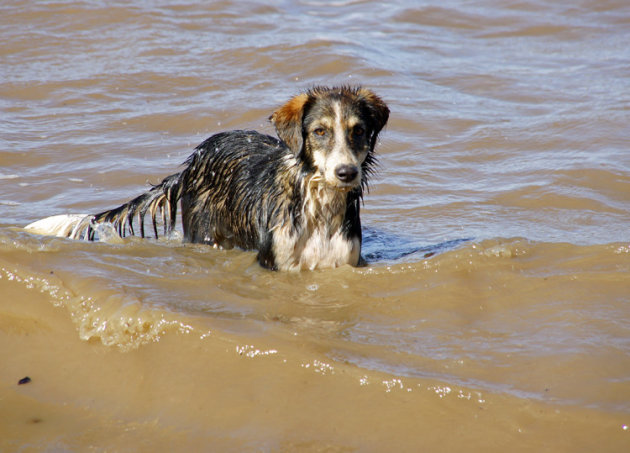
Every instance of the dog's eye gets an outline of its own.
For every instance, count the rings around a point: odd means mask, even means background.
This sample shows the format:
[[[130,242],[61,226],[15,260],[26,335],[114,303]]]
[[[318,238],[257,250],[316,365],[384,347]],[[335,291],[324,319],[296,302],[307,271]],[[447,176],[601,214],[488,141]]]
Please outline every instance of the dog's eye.
[[[354,135],[359,137],[364,135],[365,131],[362,127],[358,126],[357,126],[353,128],[353,133]]]
[[[318,128],[314,130],[314,133],[319,136],[324,136],[326,134],[326,130],[323,128]]]

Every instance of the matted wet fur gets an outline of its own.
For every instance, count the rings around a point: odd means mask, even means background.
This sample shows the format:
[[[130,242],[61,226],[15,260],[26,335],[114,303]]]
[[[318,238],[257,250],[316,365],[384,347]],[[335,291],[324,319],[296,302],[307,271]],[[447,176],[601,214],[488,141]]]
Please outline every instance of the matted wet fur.
[[[179,203],[185,240],[224,248],[239,247],[246,250],[258,250],[258,261],[264,267],[280,270],[293,270],[335,267],[346,264],[358,266],[362,261],[360,254],[361,244],[360,203],[374,164],[374,149],[379,133],[388,120],[389,110],[384,102],[370,90],[359,87],[316,87],[293,98],[270,116],[280,140],[254,131],[233,131],[216,134],[201,143],[186,161],[184,170],[168,177],[145,193],[119,207],[94,215],[68,217],[68,221],[49,228],[47,233],[76,238],[94,239],[98,224],[111,223],[121,237],[130,234],[146,235],[144,220],[147,213],[151,215],[153,235],[158,237],[158,223],[163,222],[165,235],[175,227]],[[46,229],[45,219],[26,227],[39,232]],[[134,217],[138,219],[138,232],[133,226]]]

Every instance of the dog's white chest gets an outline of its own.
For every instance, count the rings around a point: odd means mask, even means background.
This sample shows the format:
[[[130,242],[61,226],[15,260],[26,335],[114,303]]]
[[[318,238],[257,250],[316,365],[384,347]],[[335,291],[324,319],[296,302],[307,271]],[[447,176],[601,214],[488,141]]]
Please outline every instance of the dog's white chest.
[[[322,229],[317,229],[301,237],[295,236],[281,229],[276,232],[274,243],[275,257],[275,264],[279,270],[288,270],[292,271],[321,269],[326,268],[333,268],[348,264],[355,266],[358,264],[360,255],[360,243],[359,238],[348,239],[340,230],[331,235]]]
[[[299,262],[299,268],[312,270],[318,268],[334,268],[346,264],[356,265],[358,263],[360,251],[360,244],[358,238],[348,239],[339,231],[329,238],[326,233],[319,231],[315,231],[307,240],[301,252]]]

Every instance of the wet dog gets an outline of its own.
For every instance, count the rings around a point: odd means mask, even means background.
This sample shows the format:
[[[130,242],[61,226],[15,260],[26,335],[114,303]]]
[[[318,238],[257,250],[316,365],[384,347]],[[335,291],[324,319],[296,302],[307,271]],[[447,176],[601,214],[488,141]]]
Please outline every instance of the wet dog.
[[[179,203],[185,240],[225,248],[238,247],[247,250],[258,250],[258,262],[264,267],[276,270],[297,270],[336,267],[346,264],[361,265],[361,243],[360,204],[375,162],[374,151],[378,135],[388,120],[389,110],[385,103],[370,90],[359,87],[316,87],[291,99],[270,116],[280,139],[252,131],[233,131],[216,134],[201,143],[186,161],[184,170],[168,177],[145,193],[117,208],[94,215],[76,216],[57,216],[36,222],[26,227],[32,231],[74,238],[95,239],[100,224],[110,223],[120,235],[135,234],[133,222],[137,216],[140,236],[145,237],[145,214],[150,213],[155,238],[161,219],[166,235],[174,229]]]

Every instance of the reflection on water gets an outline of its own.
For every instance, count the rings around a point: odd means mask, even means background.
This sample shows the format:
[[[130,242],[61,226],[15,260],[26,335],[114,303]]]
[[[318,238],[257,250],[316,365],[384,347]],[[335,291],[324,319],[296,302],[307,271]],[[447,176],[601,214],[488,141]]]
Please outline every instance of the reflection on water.
[[[463,451],[626,451],[630,432],[630,322],[627,308],[630,285],[630,175],[628,7],[625,1],[553,3],[539,1],[420,4],[403,0],[391,2],[161,2],[124,3],[64,2],[3,2],[0,59],[0,362],[0,450],[144,450],[292,451]],[[48,215],[102,211],[125,202],[177,170],[195,146],[213,133],[228,129],[256,129],[273,135],[267,116],[289,97],[315,84],[365,84],[385,99],[393,112],[378,146],[379,168],[362,205],[363,253],[369,266],[293,274],[275,273],[259,268],[252,252],[218,250],[173,239],[90,243],[34,236],[18,228]],[[33,381],[18,388],[16,383],[27,374]]]
[[[399,261],[403,259],[416,261],[418,258],[428,258],[438,253],[444,252],[455,248],[461,244],[471,240],[471,238],[456,239],[435,244],[429,245],[419,246],[417,241],[407,238],[387,233],[370,228],[363,228],[363,255],[367,262],[374,264]]]

